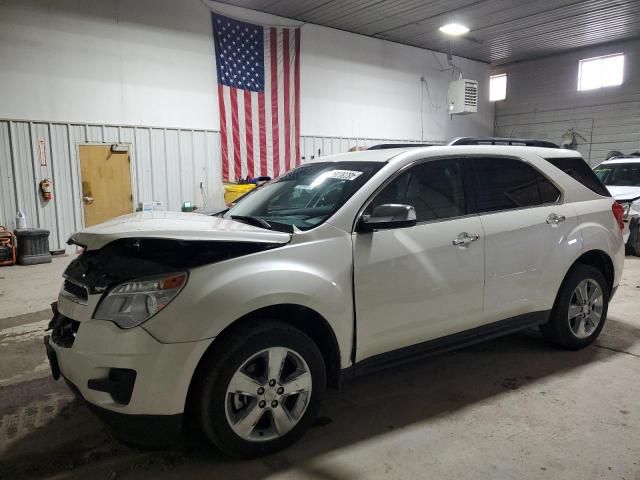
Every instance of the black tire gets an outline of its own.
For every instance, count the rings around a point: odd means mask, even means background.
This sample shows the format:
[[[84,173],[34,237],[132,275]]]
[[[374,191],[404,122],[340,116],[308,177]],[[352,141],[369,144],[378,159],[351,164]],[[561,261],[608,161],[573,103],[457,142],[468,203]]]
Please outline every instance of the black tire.
[[[269,320],[263,320],[239,328],[224,339],[219,339],[225,342],[214,346],[215,351],[206,361],[209,366],[203,373],[196,398],[197,412],[200,427],[208,440],[226,455],[242,458],[253,458],[270,454],[288,447],[300,438],[313,423],[325,394],[326,386],[326,370],[323,358],[317,346],[306,334],[291,326],[281,322]],[[240,367],[255,354],[271,347],[284,347],[297,353],[306,363],[311,374],[311,393],[305,410],[297,424],[281,437],[265,441],[249,441],[235,433],[228,421],[225,406],[227,399],[227,388],[233,376]]]
[[[606,321],[610,292],[607,282],[600,270],[588,265],[576,264],[571,268],[563,282],[558,293],[549,321],[539,327],[545,338],[556,346],[566,349],[573,350],[581,349],[591,344],[599,335]],[[595,281],[598,285],[602,294],[603,300],[602,315],[598,325],[586,338],[580,338],[575,335],[571,328],[568,316],[570,302],[575,290],[580,283],[587,279]]]

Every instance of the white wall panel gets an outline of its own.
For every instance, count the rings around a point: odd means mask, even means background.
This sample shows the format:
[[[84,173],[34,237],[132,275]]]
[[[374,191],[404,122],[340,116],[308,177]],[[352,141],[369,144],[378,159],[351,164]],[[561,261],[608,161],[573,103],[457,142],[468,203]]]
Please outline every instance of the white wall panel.
[[[223,187],[220,181],[222,177],[222,167],[220,161],[213,162],[207,161],[204,162],[205,170],[205,195],[207,200],[206,205],[209,206],[215,204],[216,200],[223,197]],[[216,132],[204,131],[205,158],[220,158],[221,147],[220,140],[220,135]]]
[[[150,129],[146,128],[134,128],[134,134],[133,149],[135,153],[135,159],[132,163],[136,179],[136,195],[133,196],[136,203],[154,200],[153,194],[152,179],[152,162],[150,146]]]
[[[87,125],[85,131],[86,129],[86,136],[87,142],[94,143],[103,143],[103,127],[99,125]]]
[[[15,216],[17,210],[15,202],[15,197],[14,186],[15,182],[12,162],[11,143],[8,123],[0,123],[0,220],[0,224],[10,228],[9,220]]]
[[[165,129],[164,131],[165,137],[166,167],[167,175],[168,179],[171,179],[168,186],[168,208],[173,209],[175,205],[179,205],[182,198],[181,187],[180,166],[179,162],[180,154],[178,135],[178,131]]]
[[[153,167],[151,171],[151,179],[153,196],[153,200],[160,201],[166,206],[168,205],[168,185],[171,180],[167,175],[165,146],[164,129],[150,129],[150,141],[149,146]]]
[[[194,190],[194,179],[193,156],[193,145],[191,132],[187,131],[180,131],[178,136],[179,144],[179,150],[180,154],[178,159],[176,159],[179,165],[181,193],[181,198],[188,201],[195,203],[196,198]]]
[[[70,151],[70,145],[68,141],[68,125],[50,124],[51,136],[51,151],[52,167],[55,173],[53,180],[54,184],[54,200],[56,207],[56,214],[58,218],[58,234],[57,239],[58,245],[63,245],[66,240],[67,233],[74,231],[82,225],[80,204],[79,199],[81,195],[77,183],[73,181],[74,174],[77,170],[77,159],[74,151]],[[58,188],[59,184],[63,188]]]
[[[31,193],[36,191],[35,180],[33,166],[33,154],[31,146],[30,123],[26,122],[21,122],[10,126],[15,158],[14,164],[14,168],[16,188],[18,195],[16,198],[17,208],[23,212],[32,223],[35,222],[40,226],[40,218],[37,206],[38,197]]]

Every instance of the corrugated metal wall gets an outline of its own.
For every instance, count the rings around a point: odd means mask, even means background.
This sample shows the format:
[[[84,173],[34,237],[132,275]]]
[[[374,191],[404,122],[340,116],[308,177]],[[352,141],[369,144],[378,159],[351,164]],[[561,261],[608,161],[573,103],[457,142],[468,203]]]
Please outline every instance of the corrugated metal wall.
[[[508,76],[507,97],[505,101],[496,102],[495,117],[495,134],[501,136],[526,137],[539,138],[560,143],[565,132],[571,127],[586,140],[578,139],[578,149],[593,167],[604,160],[609,151],[618,150],[626,154],[640,150],[640,41],[633,41],[531,61],[494,69],[493,73],[506,72]],[[577,91],[579,60],[613,53],[625,53],[624,85],[587,91]]]
[[[14,229],[17,209],[25,212],[29,226],[45,228],[51,231],[50,248],[64,248],[67,237],[83,226],[78,150],[80,144],[128,144],[131,158],[134,205],[144,201],[160,200],[171,210],[179,210],[182,202],[188,200],[199,205],[217,203],[222,205],[222,187],[220,183],[219,136],[217,132],[202,130],[186,130],[125,126],[68,124],[1,120],[0,126],[0,224]],[[52,179],[54,186],[54,201],[44,202],[38,192],[38,183],[45,178]],[[45,166],[41,166],[40,141],[44,142]]]
[[[147,201],[158,200],[163,202],[169,210],[179,210],[183,201],[190,201],[198,205],[223,205],[219,133],[215,131],[134,126],[98,125],[12,120],[0,120],[0,224],[15,229],[15,217],[18,209],[26,213],[28,226],[50,229],[50,248],[55,249],[65,248],[67,237],[83,227],[78,148],[79,144],[128,144],[131,158],[134,205]],[[378,143],[410,143],[416,140],[302,136],[302,154],[305,160],[347,151],[354,146],[368,146]],[[38,192],[38,183],[45,178],[52,179],[54,186],[54,201],[44,202]],[[44,141],[45,166],[41,166],[39,141]]]

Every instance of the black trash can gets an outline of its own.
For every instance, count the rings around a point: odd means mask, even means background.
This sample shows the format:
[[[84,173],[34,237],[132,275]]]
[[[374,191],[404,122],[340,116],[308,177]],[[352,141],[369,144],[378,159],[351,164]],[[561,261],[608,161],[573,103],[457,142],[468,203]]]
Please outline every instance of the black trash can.
[[[18,229],[14,231],[17,242],[17,263],[21,265],[32,265],[46,263],[50,263],[52,260],[49,249],[48,239],[50,234],[49,230],[32,228]]]

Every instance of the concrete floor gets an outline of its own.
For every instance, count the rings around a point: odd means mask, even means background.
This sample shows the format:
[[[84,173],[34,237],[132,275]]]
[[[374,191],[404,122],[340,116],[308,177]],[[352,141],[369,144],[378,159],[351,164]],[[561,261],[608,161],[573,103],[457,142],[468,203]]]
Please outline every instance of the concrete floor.
[[[199,442],[156,452],[141,451],[119,444],[96,418],[66,390],[66,386],[49,378],[41,338],[49,315],[48,304],[55,299],[67,257],[42,266],[0,268],[0,361],[0,478],[185,479],[304,479],[328,480],[400,478],[477,479],[543,478],[581,479],[640,479],[640,258],[627,257],[623,282],[611,306],[606,327],[596,344],[580,352],[565,352],[549,347],[535,331],[528,331],[362,378],[345,386],[341,392],[330,392],[317,425],[293,448],[273,456],[249,462],[229,461]]]

